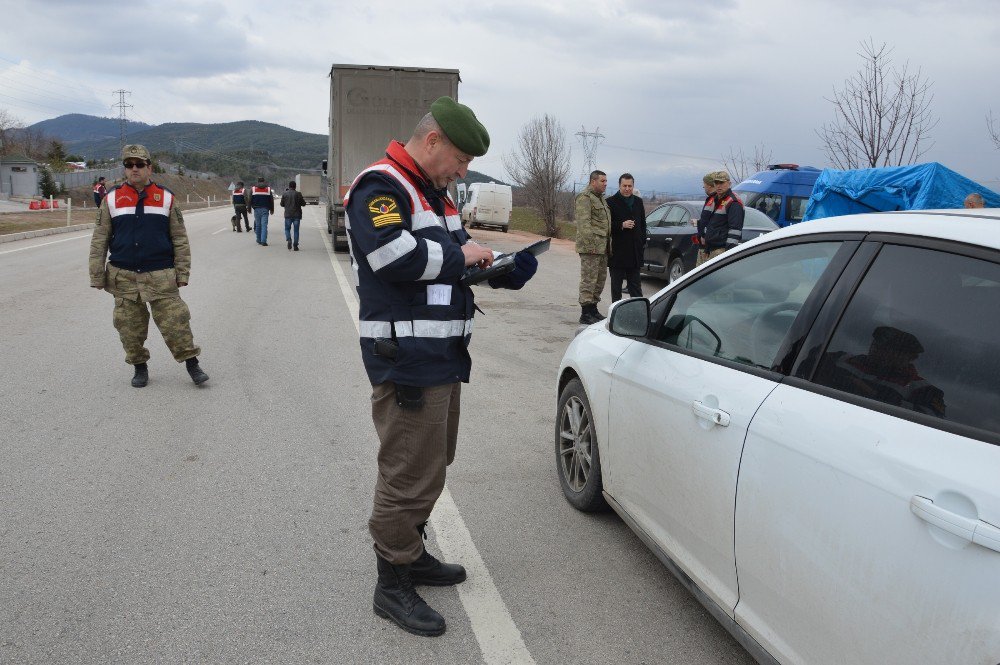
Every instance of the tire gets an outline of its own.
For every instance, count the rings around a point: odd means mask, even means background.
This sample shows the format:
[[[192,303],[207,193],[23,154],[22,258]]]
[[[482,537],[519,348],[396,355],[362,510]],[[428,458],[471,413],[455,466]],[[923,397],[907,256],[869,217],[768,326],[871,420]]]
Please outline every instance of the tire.
[[[676,257],[670,261],[667,271],[667,277],[668,283],[672,283],[681,277],[685,272],[684,266],[681,257]]]
[[[508,231],[508,227],[507,226],[503,226],[505,227],[502,227],[502,231],[505,233],[509,232]]]
[[[555,430],[555,452],[557,472],[564,496],[571,505],[581,511],[588,512],[607,511],[609,507],[603,496],[603,487],[599,453],[590,404],[580,380],[574,378],[563,390],[559,398]]]

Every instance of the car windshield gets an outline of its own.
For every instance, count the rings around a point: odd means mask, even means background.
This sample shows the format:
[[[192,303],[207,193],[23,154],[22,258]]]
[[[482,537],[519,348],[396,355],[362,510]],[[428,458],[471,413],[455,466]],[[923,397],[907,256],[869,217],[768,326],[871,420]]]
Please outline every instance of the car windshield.
[[[766,215],[776,222],[779,218],[782,200],[782,196],[774,193],[743,191],[737,191],[735,192],[744,203],[745,208],[758,210]]]

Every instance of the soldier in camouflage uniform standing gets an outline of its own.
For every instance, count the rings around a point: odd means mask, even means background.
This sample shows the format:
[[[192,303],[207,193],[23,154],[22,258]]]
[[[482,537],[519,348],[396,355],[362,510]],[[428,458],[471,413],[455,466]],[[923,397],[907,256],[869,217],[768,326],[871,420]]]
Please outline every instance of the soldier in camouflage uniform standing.
[[[607,268],[610,245],[611,214],[603,195],[607,186],[607,176],[603,171],[595,170],[590,175],[589,185],[576,197],[575,218],[577,228],[576,251],[580,254],[581,264],[581,275],[579,291],[579,302],[583,311],[579,320],[580,324],[592,324],[604,319],[597,308],[607,277]]]
[[[89,268],[91,288],[106,289],[115,297],[114,322],[126,354],[126,363],[135,366],[131,386],[140,387],[147,385],[149,351],[145,348],[150,312],[175,360],[186,363],[188,373],[197,386],[210,378],[200,367],[197,358],[201,350],[194,342],[190,326],[190,310],[180,296],[178,288],[188,285],[191,263],[190,248],[182,216],[170,191],[150,181],[151,159],[148,150],[142,145],[126,145],[122,153],[126,182],[112,189],[101,203],[90,248]]]

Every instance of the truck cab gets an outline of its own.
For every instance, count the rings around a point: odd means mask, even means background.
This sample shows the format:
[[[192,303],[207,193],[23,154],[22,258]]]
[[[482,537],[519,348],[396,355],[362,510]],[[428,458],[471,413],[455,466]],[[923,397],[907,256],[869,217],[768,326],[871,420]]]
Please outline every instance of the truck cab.
[[[813,186],[821,171],[813,167],[793,164],[774,164],[768,166],[767,170],[754,174],[736,185],[733,190],[743,202],[745,207],[756,209],[767,215],[777,224],[782,227],[802,221]]]

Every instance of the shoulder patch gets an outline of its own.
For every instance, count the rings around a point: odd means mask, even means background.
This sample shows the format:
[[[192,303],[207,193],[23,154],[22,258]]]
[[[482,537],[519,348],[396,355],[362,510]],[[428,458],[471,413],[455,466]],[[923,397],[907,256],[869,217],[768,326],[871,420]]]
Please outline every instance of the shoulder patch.
[[[402,220],[399,211],[397,202],[393,197],[386,195],[377,195],[367,201],[367,207],[372,219],[373,225],[377,228],[389,225],[397,224],[401,224]]]

